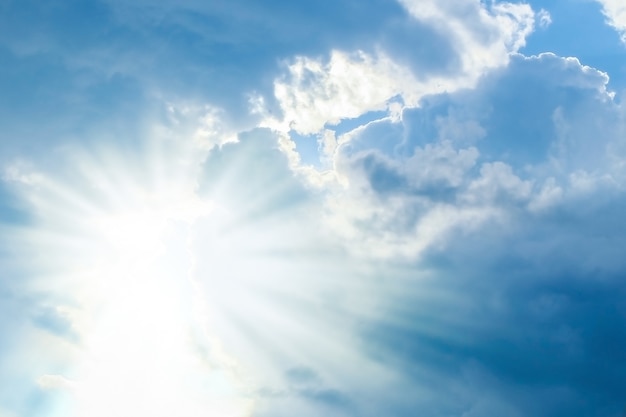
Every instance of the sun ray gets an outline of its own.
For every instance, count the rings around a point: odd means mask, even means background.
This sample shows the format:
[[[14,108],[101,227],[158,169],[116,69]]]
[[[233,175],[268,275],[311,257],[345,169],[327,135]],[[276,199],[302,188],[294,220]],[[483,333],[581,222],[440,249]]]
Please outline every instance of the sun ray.
[[[19,195],[28,205],[33,215],[33,222],[11,232],[19,246],[27,253],[41,254],[31,260],[29,284],[34,291],[42,292],[49,303],[69,302],[78,309],[71,324],[78,333],[78,343],[61,379],[71,382],[58,389],[70,391],[71,407],[65,410],[65,415],[88,416],[194,416],[208,412],[226,416],[246,416],[251,404],[230,364],[223,364],[227,355],[204,357],[198,354],[198,345],[210,345],[204,320],[200,318],[196,290],[189,274],[193,260],[187,244],[190,229],[196,218],[210,217],[215,204],[194,194],[199,158],[184,146],[175,154],[163,155],[154,144],[154,153],[125,155],[108,148],[90,152],[83,149],[66,150],[67,165],[61,174],[29,173],[36,181],[15,186]],[[156,168],[146,175],[146,167],[151,165]],[[49,407],[50,414],[59,408]]]
[[[37,181],[19,187],[23,199],[30,204],[34,221],[16,234],[30,253],[41,253],[31,269],[40,278],[31,280],[31,286],[46,295],[48,304],[72,311],[66,318],[78,339],[60,377],[70,382],[61,389],[71,392],[71,407],[63,408],[68,416],[196,415],[212,411],[226,417],[247,416],[266,391],[288,396],[303,395],[289,378],[290,369],[309,368],[329,386],[349,386],[358,369],[371,368],[374,376],[390,373],[354,349],[361,323],[377,313],[381,287],[345,262],[346,254],[320,225],[318,214],[322,210],[307,198],[309,193],[287,168],[285,157],[275,146],[275,138],[263,130],[244,135],[239,143],[200,150],[185,142],[166,142],[157,137],[133,154],[109,148],[66,150],[67,164],[62,173],[28,172]]]

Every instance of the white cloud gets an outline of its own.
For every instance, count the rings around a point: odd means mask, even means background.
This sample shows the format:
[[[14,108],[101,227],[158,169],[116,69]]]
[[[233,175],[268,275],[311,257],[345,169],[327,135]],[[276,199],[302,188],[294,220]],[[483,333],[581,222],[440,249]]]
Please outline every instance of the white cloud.
[[[564,193],[562,187],[558,185],[554,177],[549,177],[544,182],[537,193],[532,198],[528,205],[530,211],[535,212],[550,208],[561,202]]]
[[[446,116],[438,116],[436,119],[438,134],[439,139],[445,141],[451,141],[455,143],[474,143],[484,137],[486,133],[485,129],[481,126],[479,122],[467,115],[457,114],[459,109],[451,109]]]
[[[399,66],[383,55],[375,57],[360,51],[352,54],[336,51],[332,51],[329,61],[320,60],[304,57],[298,57],[291,63],[287,65],[287,72],[284,77],[276,80],[274,93],[284,113],[281,121],[265,121],[266,125],[285,131],[292,129],[301,134],[310,134],[320,132],[326,124],[337,124],[341,119],[357,117],[370,110],[382,110],[386,108],[388,99],[404,91],[404,87],[416,83],[408,69]]]
[[[450,141],[445,141],[441,143],[428,144],[423,148],[416,148],[414,155],[406,161],[405,170],[409,182],[418,189],[424,187],[457,187],[462,184],[466,176],[468,170],[474,166],[479,155],[478,150],[474,147],[456,150]]]
[[[483,2],[479,0],[450,0],[446,1],[426,0],[399,0],[416,19],[427,22],[451,37],[456,50],[462,62],[462,73],[473,79],[489,69],[506,65],[510,53],[515,52],[525,45],[525,39],[533,31],[535,15],[529,5],[504,2]]]
[[[37,385],[41,388],[45,390],[58,389],[72,389],[74,386],[74,382],[61,375],[51,375],[47,374],[41,376],[37,381]]]
[[[429,98],[413,109],[406,107],[401,119],[386,118],[362,126],[340,136],[332,167],[343,187],[330,188],[326,207],[328,224],[355,252],[381,258],[419,258],[433,248],[442,248],[452,243],[452,236],[471,234],[494,222],[502,225],[514,223],[527,214],[540,216],[560,208],[574,206],[582,199],[598,193],[612,194],[619,189],[624,157],[617,153],[622,143],[623,119],[610,91],[606,90],[608,74],[581,64],[576,58],[562,58],[551,54],[529,57],[515,54],[510,66],[484,78],[475,88]]]
[[[489,204],[498,203],[498,200],[503,201],[525,201],[530,197],[532,189],[532,184],[528,181],[524,181],[514,174],[512,168],[503,162],[498,161],[496,162],[483,164],[480,170],[480,176],[470,183],[466,193],[460,198],[474,204]]]
[[[481,76],[493,69],[506,66],[512,54],[520,49],[533,29],[536,16],[528,4],[498,3],[485,4],[476,0],[463,0],[443,2],[402,0],[403,4],[415,20],[431,27],[453,43],[452,68],[427,74],[398,61],[379,44],[374,52],[355,51],[351,53],[337,50],[332,51],[328,59],[297,56],[286,64],[285,73],[274,81],[274,98],[282,111],[279,117],[268,110],[266,101],[261,96],[254,96],[250,101],[251,112],[263,116],[262,125],[281,132],[280,138],[281,148],[289,157],[293,169],[299,172],[313,184],[319,185],[342,178],[325,171],[321,172],[312,167],[303,165],[298,151],[289,132],[294,131],[301,135],[316,135],[319,140],[335,130],[334,126],[346,119],[353,119],[375,110],[385,111],[390,121],[401,121],[402,108],[418,107],[422,98],[428,95],[446,92],[450,93],[473,86]],[[468,138],[481,138],[485,133],[480,125],[470,120],[460,121],[455,127],[451,118],[442,128],[443,139]],[[352,135],[335,135],[340,143],[347,143]],[[328,158],[328,146],[323,157]],[[331,143],[323,140],[326,145]]]
[[[536,13],[536,18],[538,21],[538,26],[543,29],[544,29],[551,25],[552,23],[552,19],[550,14],[547,10],[543,9],[540,9],[540,11]]]
[[[4,182],[33,186],[42,181],[42,176],[35,172],[31,164],[23,160],[16,160],[4,167],[4,172],[1,178]]]
[[[607,20],[607,23],[615,29],[620,35],[622,42],[626,43],[626,4],[621,0],[597,0],[602,6],[602,10]]]
[[[485,71],[506,65],[510,54],[519,50],[525,43],[525,38],[532,32],[535,15],[528,5],[505,3],[495,3],[488,8],[479,1],[433,2],[412,2],[408,0],[402,2],[416,19],[431,24],[452,40],[461,65],[449,74],[442,73],[425,77],[421,74],[414,74],[410,68],[395,61],[381,48],[375,54],[359,51],[348,53],[336,50],[332,52],[328,60],[299,56],[287,65],[285,74],[274,82],[274,94],[283,112],[282,118],[268,117],[263,125],[285,131],[292,129],[301,134],[317,133],[327,124],[334,125],[347,118],[355,118],[371,110],[394,110],[390,100],[395,96],[401,96],[406,105],[415,106],[424,95],[445,91],[452,91],[471,86]],[[256,98],[251,104],[253,113],[263,113],[263,100]]]

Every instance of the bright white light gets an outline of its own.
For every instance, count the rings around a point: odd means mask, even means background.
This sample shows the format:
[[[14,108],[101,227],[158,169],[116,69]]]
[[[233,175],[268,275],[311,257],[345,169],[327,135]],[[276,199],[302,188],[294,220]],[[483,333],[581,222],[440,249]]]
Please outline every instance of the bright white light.
[[[343,255],[327,248],[313,212],[289,206],[292,179],[273,168],[271,154],[262,169],[249,170],[259,156],[249,142],[232,153],[233,147],[223,152],[233,158],[212,173],[214,188],[202,196],[195,191],[202,159],[191,149],[170,147],[167,152],[136,153],[135,157],[123,157],[110,150],[71,153],[67,172],[12,172],[12,178],[30,180],[19,182],[24,199],[29,202],[36,217],[34,223],[15,235],[26,247],[22,252],[38,255],[29,261],[40,280],[33,279],[34,290],[51,294],[52,311],[62,311],[80,341],[76,345],[63,341],[65,370],[49,369],[38,376],[40,390],[64,390],[67,400],[44,412],[44,417],[79,417],[196,416],[245,417],[267,400],[263,392],[275,393],[286,400],[308,404],[307,390],[375,384],[352,379],[370,363],[355,350],[349,327],[352,313],[369,311],[364,293],[381,294],[364,287],[352,273],[336,270]],[[296,366],[314,366],[317,387],[294,387],[286,371]],[[379,376],[387,372],[377,368],[370,373]]]
[[[74,171],[66,175],[39,173],[28,176],[34,181],[18,183],[25,200],[30,202],[37,221],[21,233],[31,252],[45,254],[32,261],[39,274],[55,277],[52,284],[39,283],[38,291],[48,285],[47,292],[72,302],[71,313],[68,317],[80,340],[68,355],[70,359],[65,373],[58,376],[56,370],[39,378],[40,389],[65,391],[72,400],[60,410],[53,407],[47,412],[72,417],[138,417],[196,417],[202,415],[236,417],[249,415],[251,404],[240,377],[232,372],[233,365],[224,361],[227,357],[212,340],[203,315],[202,299],[190,274],[194,264],[194,256],[189,249],[190,232],[196,219],[210,219],[216,205],[197,196],[194,191],[198,157],[181,147],[178,154],[154,154],[125,158],[108,151],[98,164],[96,155],[77,153],[69,155],[75,162]],[[148,176],[144,172],[151,165],[159,169]],[[28,173],[13,173],[13,177],[22,178]]]

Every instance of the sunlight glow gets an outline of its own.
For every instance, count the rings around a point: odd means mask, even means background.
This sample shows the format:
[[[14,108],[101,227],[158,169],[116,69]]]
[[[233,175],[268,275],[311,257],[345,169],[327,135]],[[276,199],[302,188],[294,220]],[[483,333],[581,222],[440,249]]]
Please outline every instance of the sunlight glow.
[[[79,342],[63,375],[39,377],[41,389],[67,391],[72,401],[59,412],[66,416],[110,417],[165,416],[195,417],[202,414],[235,417],[248,415],[252,404],[237,376],[232,371],[234,362],[222,363],[227,354],[220,353],[203,317],[202,299],[190,275],[195,261],[189,247],[190,230],[198,218],[210,218],[216,204],[200,198],[194,192],[195,165],[190,162],[172,169],[172,175],[155,174],[146,178],[140,167],[129,163],[129,158],[116,158],[114,153],[107,152],[106,163],[94,164],[95,157],[82,153],[72,154],[79,172],[65,177],[50,177],[42,173],[12,173],[15,178],[37,178],[32,181],[18,184],[25,200],[31,202],[37,223],[23,230],[24,241],[45,255],[34,268],[43,271],[55,271],[65,278],[65,288],[49,288],[50,298],[70,300],[71,304],[79,306],[73,317],[67,317],[78,334]],[[147,156],[144,165],[166,168],[171,156],[155,153]],[[176,160],[191,158],[183,148]]]
[[[249,166],[259,155],[252,147],[236,154],[216,171],[204,172],[211,184],[200,193],[198,165],[204,161],[193,148],[169,146],[165,153],[158,143],[148,146],[153,151],[133,157],[118,155],[111,149],[70,153],[71,166],[65,174],[48,175],[44,172],[14,172],[14,177],[36,179],[19,185],[24,200],[31,205],[35,221],[20,233],[30,252],[43,255],[34,261],[34,273],[54,274],[55,280],[39,279],[35,289],[46,292],[54,311],[72,311],[63,318],[76,335],[62,373],[54,368],[39,377],[41,390],[63,390],[72,399],[56,408],[47,407],[45,417],[166,416],[193,417],[212,414],[222,417],[247,417],[265,401],[268,392],[290,401],[307,401],[307,391],[322,388],[293,386],[288,369],[314,365],[320,381],[349,387],[350,382],[336,372],[349,360],[353,367],[367,367],[366,359],[351,352],[351,336],[346,330],[352,315],[368,311],[367,298],[352,294],[375,293],[361,285],[352,273],[338,272],[342,252],[334,254],[324,247],[323,234],[309,212],[299,211],[292,178],[269,168],[253,179],[248,176]],[[267,153],[268,167],[282,154]],[[280,199],[282,207],[273,206]]]

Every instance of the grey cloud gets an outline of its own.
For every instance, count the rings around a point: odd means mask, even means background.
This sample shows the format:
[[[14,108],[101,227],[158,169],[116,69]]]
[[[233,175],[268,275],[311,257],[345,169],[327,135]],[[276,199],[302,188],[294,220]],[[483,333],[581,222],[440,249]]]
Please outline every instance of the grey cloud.
[[[622,300],[626,289],[620,277],[624,267],[604,269],[602,261],[595,265],[593,252],[604,253],[607,247],[620,246],[622,228],[601,247],[583,231],[574,238],[568,226],[556,230],[526,218],[515,230],[488,231],[470,236],[457,236],[445,250],[431,250],[420,264],[406,270],[404,279],[396,275],[402,294],[388,301],[387,312],[382,321],[370,323],[363,332],[364,345],[373,358],[401,370],[416,384],[435,389],[434,404],[420,409],[421,415],[436,416],[435,405],[445,404],[450,415],[467,415],[497,416],[499,407],[487,407],[481,398],[489,398],[505,405],[512,415],[564,416],[617,415],[623,406],[624,362],[623,345],[626,341],[626,325]],[[430,279],[422,277],[419,271],[428,265]],[[579,220],[576,224],[582,226],[590,220]]]
[[[382,34],[380,43],[382,48],[397,62],[408,66],[418,79],[426,79],[430,76],[435,75],[440,76],[453,75],[461,69],[460,58],[454,49],[454,45],[443,31],[427,24],[404,18],[397,18],[388,22]]]
[[[591,173],[602,172],[618,176],[622,173],[614,171],[622,144],[623,119],[619,107],[606,89],[607,78],[605,74],[584,66],[573,59],[547,55],[529,58],[516,56],[508,67],[485,77],[475,89],[425,98],[418,109],[405,109],[401,123],[382,119],[352,133],[348,142],[340,148],[340,161],[349,160],[361,164],[370,175],[373,188],[391,190],[409,185],[418,189],[433,181],[433,185],[459,187],[470,176],[480,176],[479,167],[486,163],[505,163],[520,180],[554,177],[567,181],[567,175],[583,169]],[[494,170],[497,164],[482,167],[483,176]],[[471,126],[465,137],[458,126]]]
[[[316,382],[320,379],[319,378],[315,371],[308,367],[301,366],[288,369],[286,373],[286,376],[289,381],[295,384],[308,384]]]
[[[429,248],[417,262],[378,271],[380,297],[376,314],[361,316],[355,329],[359,340],[353,351],[403,376],[405,383],[395,388],[402,399],[392,398],[392,385],[384,385],[379,393],[368,392],[368,398],[359,397],[360,383],[352,387],[326,385],[315,367],[292,367],[285,370],[285,382],[292,387],[263,393],[258,416],[287,415],[295,409],[301,415],[314,415],[321,411],[314,404],[324,404],[330,415],[375,415],[379,412],[394,416],[480,416],[484,417],[533,415],[549,417],[618,415],[623,406],[624,359],[621,347],[626,341],[623,300],[626,290],[619,277],[626,265],[618,255],[624,231],[619,222],[623,199],[613,198],[582,211],[576,204],[564,204],[538,214],[516,211],[512,221],[503,225],[486,224],[473,233],[456,234],[443,246]],[[236,146],[253,146],[258,151],[271,146],[270,141],[244,142]],[[286,169],[284,162],[275,161],[277,169]]]
[[[514,57],[510,66],[485,77],[475,89],[425,98],[418,109],[405,109],[402,122],[381,121],[354,132],[350,142],[340,148],[337,165],[363,193],[351,196],[369,206],[371,217],[354,217],[362,239],[347,240],[347,245],[360,246],[367,237],[384,235],[367,246],[370,253],[387,245],[411,246],[420,235],[411,231],[443,202],[464,210],[471,207],[496,208],[495,215],[474,226],[449,229],[446,237],[426,246],[404,271],[380,272],[393,296],[385,300],[383,314],[361,325],[362,349],[375,361],[402,372],[410,382],[402,391],[408,396],[412,389],[427,390],[426,401],[410,400],[389,415],[512,417],[532,415],[546,417],[619,416],[624,407],[626,322],[623,275],[626,265],[620,252],[624,242],[623,209],[623,173],[612,164],[624,157],[609,153],[622,145],[623,122],[620,105],[606,89],[607,75],[572,60],[545,54],[539,57]],[[421,155],[427,147],[442,146],[447,140],[458,157],[461,150],[476,149],[475,160],[429,159]],[[442,183],[428,190],[419,186],[420,165],[448,174],[437,177],[448,182],[449,195],[441,197]],[[467,138],[447,136],[444,127],[447,122],[474,127]],[[539,209],[531,204],[541,190],[554,190],[553,201]],[[444,229],[456,219],[443,217],[439,226]],[[396,262],[402,255],[388,255]],[[449,165],[460,172],[443,170]]]
[[[332,407],[334,407],[346,410],[353,408],[352,400],[339,390],[333,389],[305,389],[300,391],[300,395],[314,402],[323,404]]]

